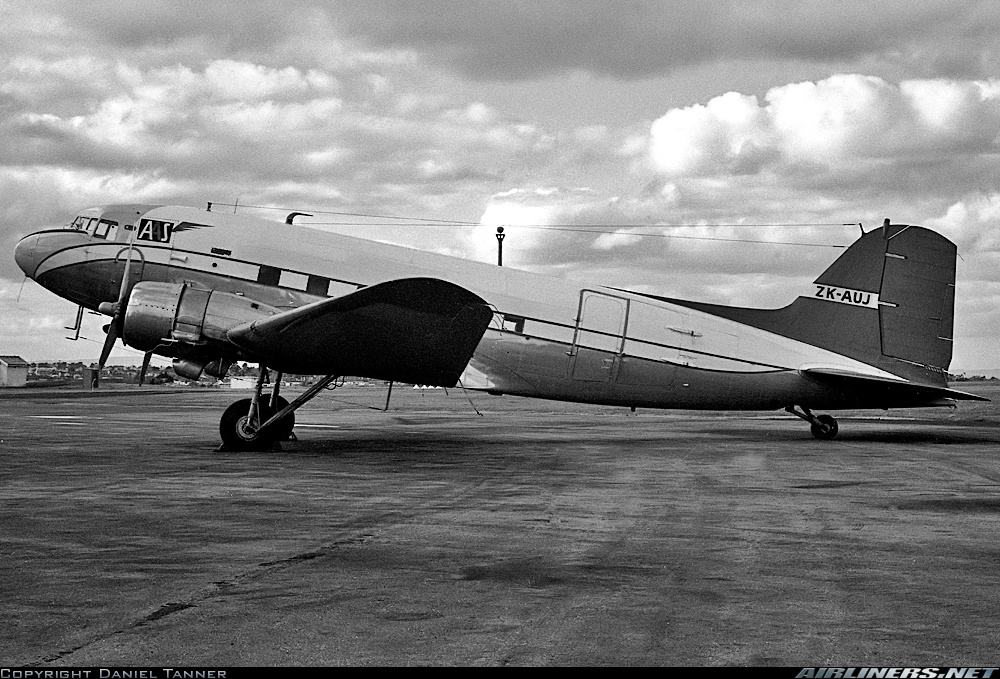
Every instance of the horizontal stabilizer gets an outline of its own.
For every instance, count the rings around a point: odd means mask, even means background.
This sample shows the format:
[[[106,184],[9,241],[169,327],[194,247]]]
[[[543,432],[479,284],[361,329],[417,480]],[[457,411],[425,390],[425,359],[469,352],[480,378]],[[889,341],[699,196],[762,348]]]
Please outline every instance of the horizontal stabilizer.
[[[915,404],[935,398],[940,399],[990,401],[990,399],[973,394],[940,386],[916,383],[885,373],[881,375],[859,372],[840,367],[828,366],[804,366],[799,369],[800,374],[831,385],[854,391],[865,390],[870,396],[881,395],[898,399],[902,398],[913,400]]]
[[[433,278],[410,278],[381,283],[338,298],[324,300],[266,318],[237,326],[228,332],[229,340],[272,368],[294,374],[329,374],[359,376],[418,384],[453,386],[468,363],[492,318],[492,311],[480,297],[457,285]]]

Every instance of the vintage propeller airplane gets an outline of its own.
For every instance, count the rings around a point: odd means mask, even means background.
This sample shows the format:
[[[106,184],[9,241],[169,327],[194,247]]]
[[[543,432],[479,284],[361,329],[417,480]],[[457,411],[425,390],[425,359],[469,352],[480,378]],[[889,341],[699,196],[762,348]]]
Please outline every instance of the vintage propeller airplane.
[[[956,400],[987,400],[947,387],[946,376],[952,354],[956,246],[941,235],[920,227],[887,223],[863,235],[787,307],[769,310],[723,306],[592,286],[317,230],[286,223],[184,207],[126,204],[84,209],[68,226],[30,234],[17,244],[14,257],[25,274],[63,298],[111,317],[99,363],[102,368],[117,338],[147,354],[143,372],[152,353],[172,358],[176,374],[192,379],[225,376],[235,360],[260,363],[260,376],[252,398],[235,402],[223,413],[219,427],[224,447],[231,449],[267,448],[291,434],[295,410],[338,377],[348,375],[419,384],[486,390],[491,393],[629,407],[740,410],[784,409],[808,422],[815,437],[832,440],[839,430],[836,419],[813,409],[897,408],[953,405]],[[279,395],[277,378],[269,395],[263,392],[268,371],[324,376],[290,403]]]

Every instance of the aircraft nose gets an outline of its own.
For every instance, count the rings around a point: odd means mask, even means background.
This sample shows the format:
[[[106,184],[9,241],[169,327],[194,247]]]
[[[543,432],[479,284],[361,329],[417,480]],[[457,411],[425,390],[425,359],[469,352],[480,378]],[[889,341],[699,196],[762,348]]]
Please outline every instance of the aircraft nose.
[[[14,251],[14,256],[17,264],[28,277],[32,278],[37,266],[36,255],[38,235],[29,235],[16,244]]]

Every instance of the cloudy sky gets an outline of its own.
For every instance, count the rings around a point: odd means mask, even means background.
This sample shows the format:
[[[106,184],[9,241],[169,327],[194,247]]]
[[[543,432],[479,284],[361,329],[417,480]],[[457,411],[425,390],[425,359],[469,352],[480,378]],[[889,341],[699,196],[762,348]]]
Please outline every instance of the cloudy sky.
[[[1000,3],[956,0],[861,1],[701,0],[289,0],[274,2],[0,0],[0,351],[32,359],[97,357],[102,319],[88,317],[80,343],[63,340],[76,309],[27,281],[9,256],[18,238],[35,229],[64,223],[80,208],[109,202],[234,203],[315,211],[317,227],[495,262],[495,225],[506,225],[505,264],[587,281],[720,303],[774,308],[788,303],[860,233],[885,219],[933,227],[956,242],[960,251],[954,370],[1000,367],[995,345],[1000,326]],[[319,214],[319,210],[467,222],[470,226],[336,226],[328,222],[409,222]],[[249,210],[280,221],[284,211]]]

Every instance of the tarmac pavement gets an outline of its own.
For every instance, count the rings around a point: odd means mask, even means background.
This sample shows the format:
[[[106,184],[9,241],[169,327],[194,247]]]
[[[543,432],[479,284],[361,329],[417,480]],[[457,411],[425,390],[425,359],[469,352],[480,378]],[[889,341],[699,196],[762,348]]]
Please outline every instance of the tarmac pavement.
[[[277,452],[218,452],[218,417],[238,393],[214,389],[26,390],[0,397],[0,663],[6,666],[479,665],[566,665],[996,666],[998,641],[996,594],[1000,580],[1000,389],[990,383],[960,385],[995,400],[948,409],[837,413],[841,435],[834,441],[813,440],[806,423],[783,413],[697,413],[615,409],[396,387],[387,413],[384,389],[347,388],[327,393],[297,412],[296,440]]]

